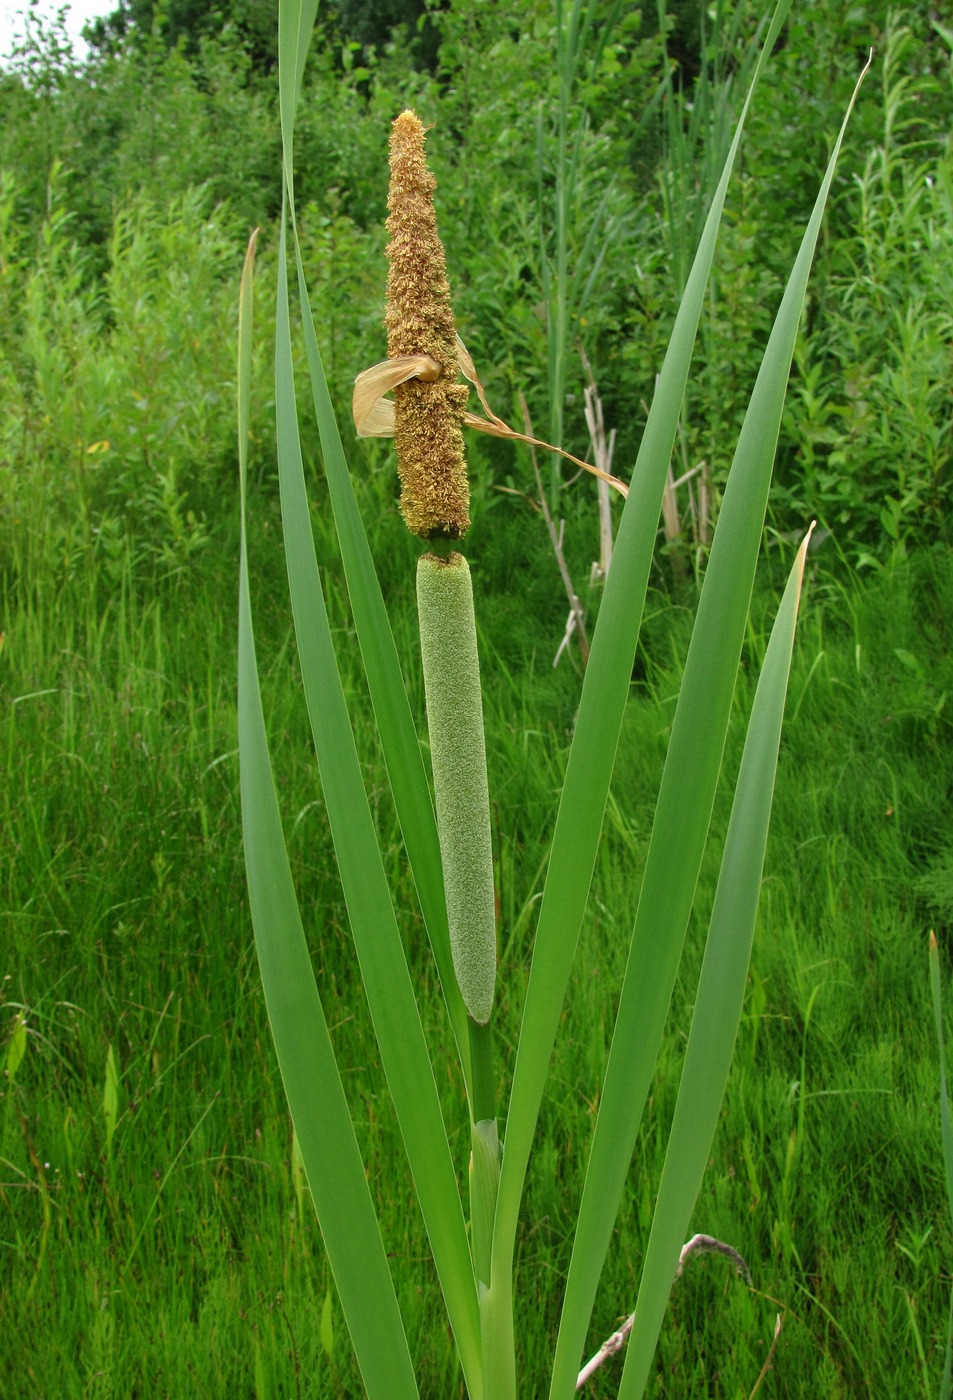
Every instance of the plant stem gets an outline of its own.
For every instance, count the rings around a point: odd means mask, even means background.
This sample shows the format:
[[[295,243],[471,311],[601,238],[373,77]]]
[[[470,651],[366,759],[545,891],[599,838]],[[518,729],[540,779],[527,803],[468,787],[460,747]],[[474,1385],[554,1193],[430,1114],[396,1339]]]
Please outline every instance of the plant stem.
[[[495,1113],[495,1090],[492,1054],[492,1036],[490,1024],[480,1025],[468,1017],[473,1084],[470,1177],[471,1205],[471,1248],[479,1298],[484,1380],[483,1400],[516,1400],[515,1351],[511,1280],[507,1277],[502,1286],[491,1287],[492,1246],[500,1175],[500,1146]]]
[[[493,1067],[493,1056],[491,1022],[480,1025],[472,1017],[467,1016],[473,1085],[471,1111],[473,1122],[496,1119],[496,1100]]]
[[[500,1174],[500,1150],[496,1120],[482,1120],[472,1125],[470,1169],[471,1225],[471,1252],[478,1289],[487,1290],[490,1280],[493,1229]]]
[[[471,1251],[475,1277],[479,1288],[488,1289],[490,1278],[493,1232],[500,1176],[500,1147],[495,1112],[495,1095],[492,1060],[492,1039],[489,1023],[481,1026],[468,1017],[473,1084],[470,1173],[471,1231]]]
[[[483,1400],[517,1400],[514,1338],[512,1280],[508,1274],[486,1289],[481,1289],[480,1310],[484,1381]]]

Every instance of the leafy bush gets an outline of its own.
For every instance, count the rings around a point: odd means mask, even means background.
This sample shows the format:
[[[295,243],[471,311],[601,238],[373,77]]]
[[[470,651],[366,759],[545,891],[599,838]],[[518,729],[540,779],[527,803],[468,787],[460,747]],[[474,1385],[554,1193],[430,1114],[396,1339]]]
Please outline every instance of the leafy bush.
[[[460,326],[497,409],[518,424],[523,393],[537,427],[588,453],[577,345],[590,357],[623,475],[634,461],[678,294],[734,116],[761,16],[754,2],[704,19],[695,5],[671,6],[665,57],[656,19],[596,2],[582,8],[593,43],[587,62],[573,66],[571,35],[558,35],[550,0],[520,0],[515,8],[460,0],[430,15],[440,45],[436,72],[422,66],[411,35],[399,28],[375,47],[357,47],[329,14],[308,61],[295,153],[295,180],[309,280],[329,334],[331,391],[342,409],[356,371],[381,357],[385,184],[379,133],[406,103],[438,126],[437,193]],[[67,51],[62,28],[35,20],[0,84],[3,131],[0,287],[4,457],[21,479],[0,486],[6,519],[21,533],[55,530],[64,561],[131,530],[136,556],[186,558],[219,509],[210,492],[233,452],[222,407],[232,390],[222,354],[232,334],[228,301],[249,227],[261,224],[266,258],[278,203],[278,124],[273,91],[237,25],[170,49],[165,32],[131,32],[80,68]],[[859,0],[848,9],[795,9],[778,55],[779,98],[768,114],[753,113],[750,150],[728,206],[680,436],[684,470],[708,463],[716,508],[724,467],[716,447],[739,421],[780,285],[790,226],[807,212],[812,174],[870,42],[882,67],[882,102],[871,89],[861,97],[821,248],[782,433],[772,520],[786,534],[816,514],[852,561],[882,560],[915,534],[946,539],[949,499],[951,240],[950,37],[914,10],[891,22],[881,0]],[[501,485],[532,492],[527,456],[481,442],[472,455],[481,490]],[[589,491],[560,494],[571,548],[575,518],[592,510]],[[559,185],[567,151],[578,151],[574,180]],[[359,454],[374,481],[380,454],[365,444]],[[375,509],[390,500],[376,482]],[[47,523],[30,507],[47,502]]]
[[[917,42],[911,28],[896,23],[887,31],[882,63],[883,127],[879,144],[869,151],[854,191],[855,229],[842,240],[824,304],[809,321],[786,425],[785,505],[800,515],[814,511],[853,561],[866,565],[915,540],[948,540],[953,389],[953,146],[936,131],[924,132],[923,109],[934,95],[953,99],[953,67],[949,65],[944,89],[929,76],[911,77]]]
[[[5,415],[0,420],[0,444],[5,470],[0,481],[0,502],[18,570],[28,574],[31,564],[71,569],[85,558],[107,564],[128,533],[135,555],[177,569],[201,549],[232,470],[233,434],[229,420],[233,380],[235,229],[227,208],[211,209],[207,190],[193,189],[160,210],[141,195],[119,210],[114,220],[106,279],[90,279],[87,256],[72,237],[73,216],[60,205],[54,170],[50,208],[32,264],[22,257],[5,270],[4,297],[23,306],[0,370]],[[6,208],[16,199],[8,180]]]
[[[206,184],[213,202],[229,201],[247,229],[275,215],[279,190],[274,175],[278,136],[273,99],[252,69],[249,57],[231,30],[204,42],[191,60],[180,49],[167,50],[158,34],[133,41],[80,67],[65,47],[65,33],[33,17],[24,44],[0,79],[0,119],[5,135],[2,166],[16,172],[18,218],[37,231],[48,209],[46,187],[53,162],[60,166],[58,196],[74,218],[73,237],[94,256],[89,272],[103,274],[115,207],[142,190],[157,206],[163,206],[192,186]]]

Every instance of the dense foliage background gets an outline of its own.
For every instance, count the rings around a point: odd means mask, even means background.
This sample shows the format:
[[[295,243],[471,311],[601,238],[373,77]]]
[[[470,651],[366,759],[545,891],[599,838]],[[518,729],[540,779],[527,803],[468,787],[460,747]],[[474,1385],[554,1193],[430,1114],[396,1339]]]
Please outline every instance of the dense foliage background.
[[[552,6],[543,0],[503,13],[494,3],[448,6],[386,34],[391,11],[343,4],[323,15],[309,70],[297,155],[297,191],[334,379],[343,409],[354,373],[380,357],[387,121],[410,102],[435,126],[431,144],[459,321],[495,404],[506,414],[523,391],[538,425],[560,426],[567,448],[587,450],[577,343],[590,358],[622,462],[631,461],[676,300],[743,91],[757,21],[754,6],[704,30],[698,7],[683,6],[668,50],[683,55],[666,87],[665,45],[656,19],[633,7],[595,6],[591,54],[571,81],[557,63]],[[253,36],[269,30],[262,6],[238,6],[235,15],[147,3],[123,11],[124,34],[100,26],[100,45],[81,69],[62,48],[62,33],[37,21],[0,82],[4,145],[0,224],[4,506],[27,521],[17,547],[29,550],[37,528],[55,532],[63,555],[128,537],[137,551],[190,555],[211,527],[212,505],[231,473],[231,326],[236,262],[251,226],[273,227],[279,199],[277,125],[272,61]],[[775,91],[755,114],[732,204],[684,427],[684,466],[709,463],[717,491],[796,227],[812,202],[816,176],[868,46],[876,46],[878,62],[853,123],[816,273],[780,454],[773,526],[788,533],[814,513],[850,562],[882,561],[904,540],[946,539],[950,441],[949,356],[951,288],[950,43],[922,9],[889,18],[885,7],[864,3],[841,15],[804,5],[775,61]],[[557,405],[549,401],[547,322],[557,296],[568,296],[565,381]],[[570,258],[564,293],[547,276],[558,212],[565,223]],[[495,479],[527,483],[510,450],[481,448]],[[558,174],[569,140],[581,142],[578,177],[569,191]],[[562,93],[571,88],[568,136],[558,130]]]
[[[283,787],[321,966],[373,1172],[393,1206],[393,1252],[419,1273],[415,1341],[431,1396],[456,1393],[450,1343],[432,1335],[433,1283],[394,1154],[393,1128],[353,970],[302,719],[283,683],[296,663],[283,607],[271,405],[272,246],[280,197],[274,0],[132,0],[92,30],[90,59],[78,64],[59,25],[37,20],[0,71],[0,679],[4,719],[0,1153],[0,1334],[22,1395],[357,1394],[271,1059],[244,903],[235,783],[233,692],[237,519],[234,398],[237,281],[249,230],[260,226],[254,418],[255,546]],[[710,1190],[697,1224],[742,1248],[757,1278],[751,1295],[706,1260],[677,1296],[659,1360],[658,1395],[747,1395],[756,1382],[779,1310],[786,1318],[766,1395],[937,1394],[949,1301],[951,1229],[944,1208],[926,967],[926,929],[936,927],[948,968],[953,951],[953,834],[950,823],[950,463],[953,410],[953,33],[929,5],[847,4],[798,4],[749,121],[683,416],[675,475],[698,468],[664,536],[630,710],[639,763],[619,776],[595,892],[605,920],[589,929],[573,993],[591,1012],[592,1042],[564,1047],[531,1190],[521,1274],[545,1348],[570,1238],[580,1099],[596,1095],[618,957],[606,929],[628,923],[656,774],[710,523],[782,284],[860,66],[875,51],[837,176],[792,377],[739,706],[762,653],[779,567],[811,517],[820,520],[748,1008]],[[348,406],[354,374],[382,357],[387,126],[408,103],[425,119],[458,322],[496,410],[521,427],[523,395],[538,434],[588,456],[582,349],[591,365],[622,477],[630,472],[668,332],[762,31],[759,6],[592,4],[575,66],[548,0],[344,0],[321,7],[298,129],[296,195],[326,367],[417,703],[410,608],[413,546],[399,526],[389,446],[354,439]],[[514,1036],[539,878],[578,681],[575,650],[551,671],[568,610],[524,448],[473,441],[473,558],[482,591],[503,950],[511,968]],[[592,482],[548,475],[547,488],[586,609],[598,609],[598,530]],[[628,1311],[662,1130],[644,1145],[593,1345]],[[308,423],[318,537],[358,718],[374,751]],[[681,993],[656,1104],[670,1113],[687,1006]],[[401,855],[379,765],[367,761],[396,873]]]

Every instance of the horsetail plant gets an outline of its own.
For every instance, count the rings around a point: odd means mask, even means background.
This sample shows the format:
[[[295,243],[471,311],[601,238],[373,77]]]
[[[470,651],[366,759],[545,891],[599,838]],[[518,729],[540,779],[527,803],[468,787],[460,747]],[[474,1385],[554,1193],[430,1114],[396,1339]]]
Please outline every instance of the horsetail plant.
[[[596,1292],[649,1089],[705,845],[748,612],[786,383],[811,260],[843,133],[838,138],[772,330],[733,460],[713,541],[674,722],[586,1170],[553,1364],[546,1375],[524,1373],[514,1319],[514,1271],[518,1217],[549,1065],[587,900],[625,706],[665,484],[721,214],[747,108],[790,6],[778,4],[685,288],[628,490],[582,688],[539,911],[530,974],[512,1065],[498,1081],[489,1039],[498,1008],[496,939],[488,796],[472,582],[459,545],[470,523],[462,430],[471,427],[526,441],[493,414],[454,325],[420,122],[412,112],[398,116],[392,133],[386,361],[358,377],[353,410],[360,431],[395,436],[404,520],[429,546],[417,566],[418,613],[436,813],[392,633],[331,406],[295,226],[292,179],[294,119],[317,0],[279,0],[279,77],[284,197],[278,252],[276,342],[276,430],[286,562],[301,672],[328,819],[364,990],[466,1389],[472,1400],[511,1400],[530,1393],[565,1400],[576,1388]],[[243,518],[239,618],[239,731],[243,827],[250,902],[265,995],[277,1056],[328,1259],[364,1386],[372,1400],[402,1400],[419,1395],[415,1366],[299,913],[272,774],[254,645],[245,523],[254,242],[243,273],[239,339],[239,446]],[[716,1126],[741,1010],[757,907],[805,549],[796,558],[767,649],[746,736],[675,1112],[619,1393],[623,1400],[642,1395]],[[312,533],[295,402],[288,247],[294,263],[313,401],[350,604],[406,853],[470,1104],[469,1223],[453,1155],[339,675]],[[485,417],[470,413],[458,368],[476,389]],[[499,1132],[502,1080],[512,1085]]]

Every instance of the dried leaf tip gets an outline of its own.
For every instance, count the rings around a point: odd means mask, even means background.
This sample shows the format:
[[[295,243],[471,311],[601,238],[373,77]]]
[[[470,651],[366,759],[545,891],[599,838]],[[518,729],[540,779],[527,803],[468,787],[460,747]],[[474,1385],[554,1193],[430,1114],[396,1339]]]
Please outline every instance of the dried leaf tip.
[[[410,530],[423,538],[460,538],[469,527],[469,495],[461,426],[468,396],[468,387],[457,382],[456,340],[444,251],[438,235],[433,199],[436,182],[426,163],[424,148],[425,129],[417,114],[407,109],[393,123],[390,151],[389,232],[386,324],[389,360],[426,356],[437,366],[437,374],[427,382],[415,376],[396,384],[394,434],[401,488],[401,511]]]

